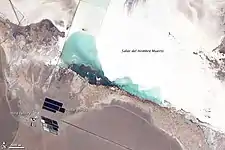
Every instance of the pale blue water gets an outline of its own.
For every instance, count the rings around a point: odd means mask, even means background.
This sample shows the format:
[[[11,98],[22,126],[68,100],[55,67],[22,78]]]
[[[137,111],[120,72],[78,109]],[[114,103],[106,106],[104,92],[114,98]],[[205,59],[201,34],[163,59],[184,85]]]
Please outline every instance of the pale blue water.
[[[99,71],[102,76],[104,76],[104,70],[102,70],[101,64],[98,57],[98,52],[96,48],[96,44],[95,39],[94,37],[84,32],[76,32],[71,35],[65,43],[61,57],[64,63],[68,65],[73,64],[81,65],[83,64],[87,66],[89,66],[93,69]],[[160,90],[159,88],[155,88],[147,90],[142,90],[139,85],[133,83],[131,79],[127,77],[125,77],[112,82],[114,83],[124,90],[132,94],[141,98],[150,100],[159,104],[161,104]],[[94,76],[96,75],[95,73]]]
[[[84,32],[76,32],[71,35],[65,43],[64,46],[61,58],[67,64],[79,64],[79,65],[83,64],[91,67],[96,70],[102,70],[101,65],[99,61],[97,52],[95,38],[91,35],[87,34]]]
[[[124,90],[127,91],[132,94],[141,98],[150,100],[156,103],[161,104],[162,104],[162,99],[160,95],[160,89],[159,87],[155,87],[151,89],[147,90],[142,90],[139,85],[132,82],[132,80],[128,77],[123,77],[125,78],[121,78],[114,81],[114,83]]]

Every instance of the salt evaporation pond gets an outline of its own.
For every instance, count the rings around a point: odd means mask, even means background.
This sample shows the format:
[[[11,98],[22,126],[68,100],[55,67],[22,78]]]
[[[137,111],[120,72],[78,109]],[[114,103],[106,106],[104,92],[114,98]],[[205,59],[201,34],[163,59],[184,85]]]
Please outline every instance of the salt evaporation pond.
[[[83,32],[78,32],[71,34],[67,41],[66,41],[63,49],[62,56],[63,61],[67,64],[76,64],[80,65],[82,64],[87,65],[97,70],[102,70],[101,65],[98,59],[96,46],[95,42],[95,38],[91,35],[87,34]]]
[[[99,76],[96,76],[96,73],[94,73],[96,77],[103,77],[104,75],[104,70],[102,70],[101,64],[98,57],[98,51],[96,48],[96,42],[94,37],[84,32],[76,32],[72,34],[71,34],[67,41],[65,43],[61,57],[63,61],[66,65],[73,65],[73,70],[77,72],[78,70],[80,75],[84,77],[85,73],[90,77],[87,77],[93,79],[93,73],[91,77],[90,76],[87,72],[86,72],[84,73],[81,68],[83,67],[81,65],[87,66],[94,70],[98,71]],[[162,99],[161,101],[160,96],[159,88],[155,88],[148,90],[142,90],[138,84],[133,83],[131,79],[127,77],[122,77],[124,78],[119,78],[114,81],[111,81],[112,85],[116,84],[116,85],[133,95],[137,96],[141,98],[150,100],[160,104],[162,103]],[[109,81],[107,84],[102,84],[105,85],[110,85]]]

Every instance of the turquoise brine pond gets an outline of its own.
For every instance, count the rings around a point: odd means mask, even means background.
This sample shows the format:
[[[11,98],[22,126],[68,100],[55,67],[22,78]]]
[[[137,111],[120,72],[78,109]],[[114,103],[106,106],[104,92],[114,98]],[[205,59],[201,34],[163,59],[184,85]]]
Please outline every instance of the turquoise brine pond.
[[[75,64],[79,65],[83,64],[92,68],[96,70],[102,70],[101,65],[99,61],[96,47],[96,43],[95,38],[91,35],[87,34],[84,32],[76,32],[72,34],[65,43],[64,46],[61,58],[62,58],[63,62],[69,65],[70,64]]]
[[[162,104],[162,99],[160,93],[160,89],[159,87],[155,87],[148,90],[142,90],[138,84],[133,83],[131,79],[128,77],[123,77],[125,78],[121,78],[114,81],[114,83],[120,87],[122,89],[134,95],[143,99],[147,99],[152,101],[158,104]]]
[[[104,70],[102,70],[101,64],[99,59],[98,56],[98,51],[96,48],[96,41],[94,37],[84,32],[76,32],[70,35],[70,36],[65,43],[61,57],[61,58],[66,65],[70,65],[72,64],[89,66],[93,69],[100,72],[104,77]],[[162,103],[160,95],[160,90],[159,88],[155,88],[148,90],[142,90],[139,85],[133,83],[131,79],[127,77],[124,77],[110,82],[117,85],[117,86],[133,95],[137,96],[141,98],[150,100],[156,103],[160,104]]]

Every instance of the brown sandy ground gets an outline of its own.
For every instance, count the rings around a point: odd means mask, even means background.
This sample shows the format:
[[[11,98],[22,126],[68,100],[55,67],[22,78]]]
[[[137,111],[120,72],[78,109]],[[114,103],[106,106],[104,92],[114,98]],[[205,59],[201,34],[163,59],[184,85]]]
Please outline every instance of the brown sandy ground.
[[[8,67],[6,69],[6,77],[8,92],[7,97],[19,106],[20,110],[23,114],[15,117],[20,121],[19,129],[13,143],[21,143],[29,150],[40,150],[63,149],[68,150],[76,148],[81,150],[86,149],[112,149],[119,150],[122,148],[117,145],[76,128],[72,125],[78,125],[88,130],[106,138],[112,140],[135,150],[148,149],[152,146],[153,150],[162,149],[169,149],[171,145],[173,150],[179,149],[179,145],[174,138],[180,143],[183,149],[192,150],[211,150],[209,149],[221,150],[225,149],[223,134],[213,131],[217,136],[211,136],[210,129],[199,124],[194,117],[190,120],[186,119],[186,113],[182,114],[177,112],[171,108],[164,108],[150,102],[146,102],[130,95],[118,89],[99,86],[89,85],[87,81],[71,71],[46,64],[45,60],[49,59],[49,53],[53,55],[57,56],[59,52],[59,48],[57,44],[58,38],[65,35],[56,28],[47,20],[25,27],[18,27],[3,20],[0,23],[0,41],[6,55]],[[40,109],[46,96],[59,100],[63,102],[67,111],[63,114],[58,113],[54,114]],[[40,115],[47,116],[58,121],[60,128],[59,135],[55,136],[42,130],[40,123]],[[33,122],[34,126],[30,126],[32,117],[39,118]],[[14,37],[15,31],[15,27],[17,35]],[[212,145],[209,141],[214,141]]]
[[[6,61],[5,54],[2,47],[0,45],[0,63],[1,61],[0,68],[0,145],[4,143],[5,141],[6,145],[10,145],[12,143],[15,136],[17,132],[18,126],[18,122],[11,114],[12,111],[18,111],[18,107],[14,106],[15,107],[9,107],[9,100],[6,94],[7,94],[6,83],[5,85],[4,76],[4,72]]]

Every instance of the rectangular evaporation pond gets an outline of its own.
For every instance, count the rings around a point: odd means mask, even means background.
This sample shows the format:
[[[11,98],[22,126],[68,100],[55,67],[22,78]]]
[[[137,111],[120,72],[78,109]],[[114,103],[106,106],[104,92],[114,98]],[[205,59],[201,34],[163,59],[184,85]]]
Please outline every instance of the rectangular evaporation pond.
[[[53,124],[57,125],[58,127],[58,125],[57,121],[53,120]]]
[[[51,109],[47,107],[43,106],[42,109],[44,109],[50,111],[54,113],[56,113],[56,110]]]
[[[51,125],[47,125],[47,128],[51,131],[57,132],[58,131],[58,127],[53,126]]]
[[[58,135],[58,132],[54,130],[50,130],[50,133],[57,135]]]
[[[53,130],[58,131],[58,127],[54,127],[53,125]]]
[[[54,104],[58,106],[62,107],[63,103],[57,101],[47,98],[45,98],[45,100],[46,102]]]
[[[58,124],[50,124],[55,128],[59,128]]]
[[[41,116],[41,120],[42,119],[46,121],[47,120],[52,120],[43,116]]]
[[[103,9],[107,9],[108,6],[111,0],[82,0],[85,2],[94,5],[92,6],[96,6],[99,7]]]
[[[63,113],[65,113],[65,108],[60,108],[59,111]]]
[[[41,116],[41,119],[44,120],[47,125],[51,127],[58,128],[59,128],[57,121],[51,119]]]
[[[60,107],[49,103],[44,102],[43,106],[46,107],[47,107],[54,110],[58,111]]]
[[[51,124],[52,124],[53,120],[50,119],[45,117],[41,116],[41,120],[42,119],[46,122],[44,123]]]
[[[107,11],[108,4],[106,0],[101,0],[102,2],[106,2],[106,4],[101,4],[100,5],[99,0],[89,1],[91,0],[87,0],[85,1],[81,1],[78,8],[77,9],[76,16],[73,21],[69,35],[74,32],[76,28],[81,29],[83,28],[88,30],[88,34],[89,33],[94,36],[98,35],[99,31],[100,31],[102,22]]]

